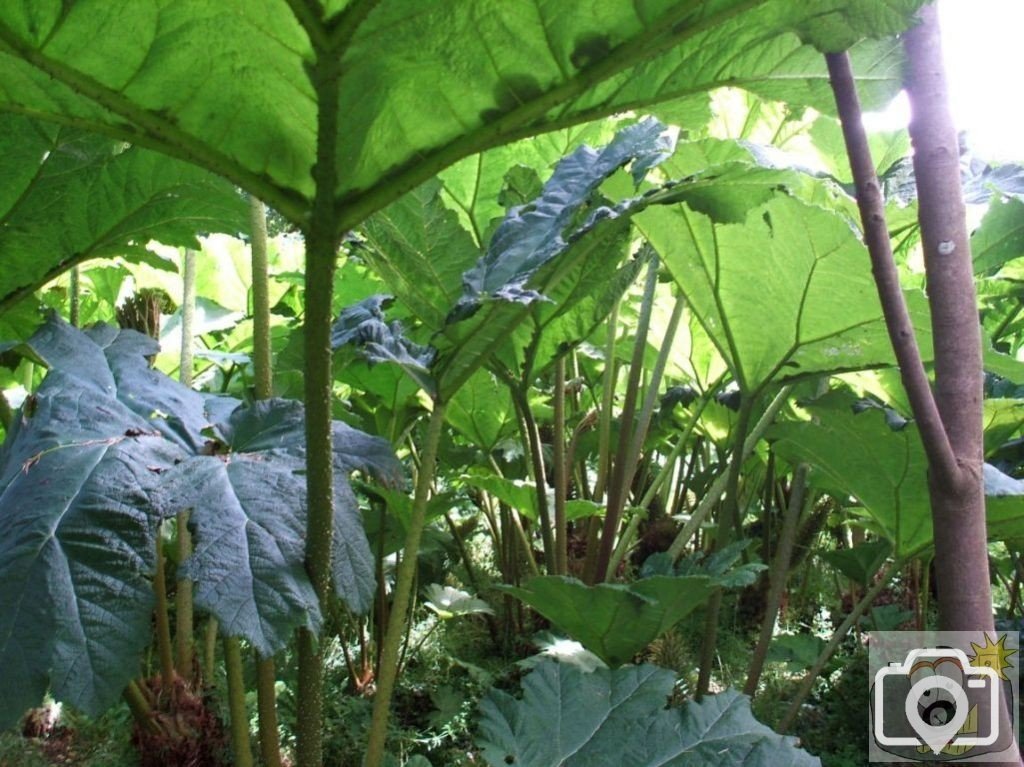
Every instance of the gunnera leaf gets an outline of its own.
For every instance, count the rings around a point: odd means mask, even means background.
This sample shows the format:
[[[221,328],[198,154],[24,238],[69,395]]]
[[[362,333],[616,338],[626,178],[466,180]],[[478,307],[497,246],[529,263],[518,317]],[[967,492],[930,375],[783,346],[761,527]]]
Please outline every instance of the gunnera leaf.
[[[183,438],[174,438],[163,415],[147,418],[127,403],[143,379],[127,369],[126,346],[137,342],[137,334],[125,332],[122,344],[98,345],[91,336],[52,318],[27,344],[51,365],[50,372],[14,418],[0,453],[0,663],[6,676],[0,701],[0,728],[14,724],[27,707],[37,705],[46,692],[91,714],[98,714],[115,701],[137,669],[139,657],[150,640],[153,593],[151,584],[159,519],[151,502],[163,472],[188,455]]]
[[[285,647],[296,627],[318,630],[323,620],[319,604],[305,570],[306,504],[304,409],[299,402],[271,399],[236,409],[227,422],[212,429],[222,438],[210,455],[196,455],[182,462],[166,474],[158,500],[165,513],[192,508],[189,521],[194,537],[194,554],[182,565],[185,576],[196,582],[194,603],[217,617],[224,635],[244,637],[265,657]],[[363,528],[358,503],[345,475],[358,468],[393,485],[401,476],[399,463],[386,442],[336,422],[334,437],[335,463],[335,496],[332,574],[336,593],[356,612],[364,612],[372,602],[375,581],[372,558]]]
[[[539,197],[526,204],[512,208],[493,236],[486,253],[463,277],[463,294],[449,316],[449,322],[471,315],[482,301],[490,298],[527,304],[543,298],[540,293],[525,286],[531,277],[539,268],[566,250],[571,233],[581,228],[578,218],[587,204],[591,203],[599,185],[618,169],[631,162],[634,181],[638,185],[646,172],[668,157],[675,147],[677,132],[652,119],[646,119],[619,132],[608,145],[600,149],[582,146],[559,162]],[[601,215],[600,209],[590,214],[590,218]]]
[[[332,329],[332,348],[337,349],[347,344],[355,345],[371,364],[390,362],[398,365],[419,385],[431,394],[437,389],[429,371],[436,353],[433,348],[415,343],[406,337],[400,323],[396,321],[389,323],[385,321],[384,309],[393,301],[393,296],[378,293],[342,310]]]
[[[0,655],[7,680],[0,698],[0,727],[9,726],[47,693],[94,716],[114,702],[136,671],[143,650],[151,640],[152,584],[159,522],[168,515],[190,507],[197,555],[179,571],[199,579],[200,603],[266,653],[288,637],[283,626],[317,625],[319,616],[302,563],[305,522],[304,410],[299,402],[272,401],[245,408],[237,400],[200,394],[149,368],[146,356],[156,351],[153,342],[140,334],[100,325],[83,332],[54,317],[18,349],[50,367],[42,383],[14,418],[0,453]],[[366,609],[373,585],[373,572],[354,494],[345,477],[355,469],[393,485],[401,481],[401,468],[386,442],[336,422],[334,432],[337,478],[333,574],[335,589],[356,610]],[[245,514],[247,530],[233,528]],[[227,583],[230,593],[216,591]]]
[[[576,579],[562,576],[542,576],[533,578],[523,587],[503,586],[499,588],[528,604],[612,667],[626,663],[658,636],[706,601],[714,590],[715,583],[705,576],[654,576],[628,584],[601,584],[589,587]]]
[[[477,742],[487,763],[493,767],[520,765],[527,767],[774,767],[781,765],[816,767],[821,761],[798,748],[794,738],[779,735],[753,718],[748,698],[733,690],[676,708],[665,708],[675,683],[675,673],[652,665],[600,668],[588,673],[571,665],[545,660],[523,679],[521,699],[494,688],[483,698]]]

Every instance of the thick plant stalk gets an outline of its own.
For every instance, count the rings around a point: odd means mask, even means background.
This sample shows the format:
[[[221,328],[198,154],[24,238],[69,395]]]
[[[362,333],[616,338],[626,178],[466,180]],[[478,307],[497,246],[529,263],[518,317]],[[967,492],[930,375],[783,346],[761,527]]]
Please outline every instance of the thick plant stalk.
[[[929,474],[936,556],[941,565],[937,570],[940,627],[946,630],[993,630],[983,482],[983,375],[981,342],[965,208],[960,183],[958,138],[948,106],[937,13],[934,4],[921,10],[921,24],[907,32],[904,42],[908,60],[906,84],[913,117],[909,128],[914,150],[914,164],[933,333],[935,376],[934,399],[956,464],[952,467],[930,463]]]
[[[250,196],[251,254],[254,335],[253,344],[254,396],[257,401],[272,397],[272,368],[270,326],[269,276],[267,238],[266,209],[262,202],[254,196]],[[263,764],[267,767],[281,767],[281,761],[276,704],[276,672],[275,661],[272,656],[264,658],[256,656],[256,685],[260,751]]]
[[[219,623],[215,617],[209,616],[206,622],[203,639],[203,643],[202,670],[206,677],[207,683],[211,683],[215,676],[216,650]]]
[[[738,531],[740,519],[738,494],[742,467],[746,454],[746,446],[755,400],[753,396],[747,395],[742,398],[737,424],[733,452],[727,473],[724,500],[721,506],[714,544],[720,550],[730,543]],[[708,693],[717,644],[718,625],[723,597],[723,588],[718,587],[709,600],[706,612],[706,624],[703,639],[700,667],[695,695],[697,700]]]
[[[132,680],[128,684],[122,694],[122,698],[128,706],[134,721],[144,733],[153,735],[160,731],[153,717],[153,712],[148,700],[136,681]]]
[[[192,582],[186,578],[177,580],[175,599],[176,624],[175,631],[175,664],[178,674],[184,679],[189,680],[193,679],[193,634],[194,626]],[[185,510],[177,513],[176,517],[177,529],[177,538],[176,549],[179,562],[183,562],[192,552],[191,536],[188,529],[189,512]]]
[[[392,608],[380,656],[380,667],[364,766],[369,767],[381,767],[384,759],[390,704],[397,676],[400,646],[404,635],[415,577],[420,540],[425,525],[427,506],[434,482],[437,459],[444,422],[444,404],[436,401],[429,421],[416,482],[413,506],[401,562],[398,567]]]
[[[313,175],[316,191],[308,224],[305,229],[306,244],[304,345],[305,361],[304,393],[306,414],[307,519],[305,565],[323,612],[327,614],[330,597],[331,549],[334,508],[334,489],[331,403],[332,391],[332,365],[331,334],[333,285],[340,234],[334,202],[338,179],[337,157],[340,63],[333,45],[316,36],[316,31],[324,31],[319,20],[313,20],[307,28],[313,38],[315,61],[307,68],[317,99],[317,148]],[[298,680],[296,746],[297,767],[323,767],[323,661],[320,637],[304,627],[298,631]]]
[[[673,541],[668,551],[673,561],[678,560],[689,541],[725,491],[729,473],[724,472],[718,475],[680,532]],[[746,460],[775,418],[779,411],[787,402],[792,386],[787,385],[781,388],[746,438],[740,461]]]
[[[179,361],[179,380],[186,386],[191,387],[193,383],[193,356],[194,330],[196,299],[196,252],[190,249],[185,249],[182,254],[182,282],[183,286],[181,308],[181,345]]]
[[[602,375],[602,395],[601,410],[598,431],[598,465],[593,497],[598,502],[605,494],[610,466],[612,412],[614,400],[616,377],[615,350],[617,337],[619,308],[621,299],[615,301],[607,322],[608,331],[604,351],[604,369]]]
[[[253,314],[253,347],[254,393],[256,399],[266,399],[272,396],[272,371],[271,348],[268,249],[266,211],[264,204],[256,197],[250,195],[251,257]]]
[[[899,281],[899,275],[893,259],[881,189],[870,153],[867,137],[861,122],[861,111],[849,58],[846,53],[826,55],[829,70],[856,188],[857,200],[874,277],[890,338],[897,361],[903,385],[907,393],[930,465],[944,474],[951,475],[958,472],[956,460],[934,398],[916,341],[913,327]]]
[[[227,674],[228,697],[230,720],[230,734],[235,767],[253,767],[253,758],[249,735],[248,718],[245,702],[245,693],[240,642],[237,637],[226,637],[223,642],[224,659]]]
[[[181,309],[181,347],[179,361],[179,379],[183,385],[191,387],[193,380],[193,349],[195,306],[195,284],[196,280],[195,263],[196,253],[190,249],[184,249],[182,256],[183,265],[182,272],[183,287]],[[178,674],[185,679],[193,679],[193,632],[194,628],[193,601],[193,586],[191,580],[181,577],[176,584],[175,605],[176,612],[175,661]],[[191,538],[188,528],[188,510],[183,510],[176,514],[177,532],[177,553],[179,562],[183,562],[191,553]]]
[[[536,490],[538,513],[546,567],[550,573],[555,570],[555,545],[552,520],[548,506],[546,489],[547,483],[542,443],[538,425],[530,407],[529,401],[523,389],[513,383],[510,390],[518,413],[532,472]],[[532,558],[532,552],[528,549],[528,554]]]
[[[155,628],[163,689],[174,690],[175,673],[173,649],[169,621],[165,561],[163,551],[163,542],[158,530],[156,538],[156,555],[153,585],[156,603],[155,610]]]
[[[75,327],[79,327],[80,323],[80,300],[81,296],[80,273],[80,267],[77,265],[71,268],[69,274],[69,324]]]
[[[920,24],[906,33],[904,43],[907,56],[906,85],[912,112],[910,128],[933,336],[935,380],[934,393],[916,369],[902,373],[913,413],[918,423],[927,458],[939,598],[939,628],[944,630],[993,631],[983,479],[982,354],[971,258],[959,172],[959,140],[949,111],[937,11],[931,4],[920,11]],[[890,319],[893,301],[878,275],[877,266],[892,267],[882,202],[863,127],[849,60],[845,54],[829,54],[827,60],[853,172],[865,234],[897,358],[903,367],[901,351],[915,343],[911,329],[894,327]],[[1008,712],[1001,706],[1001,724],[1008,727]],[[1011,756],[1019,764],[1019,753]]]
[[[710,399],[709,394],[700,398],[683,432],[670,452],[655,478],[639,503],[640,510],[647,508],[672,474],[675,466],[687,444],[700,417]],[[634,540],[644,517],[643,511],[634,514],[616,546],[609,564],[609,572],[615,572],[618,568]]]
[[[789,502],[783,517],[782,528],[779,534],[776,552],[769,575],[769,589],[766,597],[765,612],[758,641],[753,653],[748,670],[744,693],[751,697],[755,695],[774,632],[775,624],[786,588],[799,519],[803,510],[806,495],[808,468],[808,464],[799,464],[794,473]]]

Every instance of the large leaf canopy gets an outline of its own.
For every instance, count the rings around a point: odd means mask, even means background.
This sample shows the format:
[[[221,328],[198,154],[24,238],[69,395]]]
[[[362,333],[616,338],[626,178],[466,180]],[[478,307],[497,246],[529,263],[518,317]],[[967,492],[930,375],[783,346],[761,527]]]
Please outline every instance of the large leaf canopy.
[[[462,157],[518,137],[657,102],[706,100],[708,90],[721,85],[744,87],[762,95],[831,111],[832,99],[821,55],[807,42],[832,50],[900,31],[920,0],[821,0],[812,4],[777,0],[718,0],[703,2],[594,0],[551,3],[444,0],[354,0],[339,8],[312,2],[217,0],[148,0],[141,2],[22,0],[5,4],[0,14],[0,108],[73,122],[207,166],[254,193],[296,221],[306,217],[314,190],[310,171],[316,154],[317,93],[305,69],[314,59],[339,61],[337,136],[320,137],[336,144],[338,227],[343,230]],[[900,87],[899,54],[894,42],[864,42],[853,48],[867,106],[877,105]]]

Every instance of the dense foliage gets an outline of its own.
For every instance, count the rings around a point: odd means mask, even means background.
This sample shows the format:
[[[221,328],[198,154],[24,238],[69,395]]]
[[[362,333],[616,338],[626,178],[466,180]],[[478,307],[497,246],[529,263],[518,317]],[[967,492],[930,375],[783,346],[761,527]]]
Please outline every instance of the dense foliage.
[[[0,10],[0,307],[3,446],[0,458],[0,722],[9,727],[46,695],[95,718],[125,695],[139,743],[177,744],[198,737],[182,711],[231,720],[234,764],[250,764],[249,729],[260,736],[262,761],[275,764],[278,730],[300,765],[383,763],[384,738],[397,764],[495,764],[816,764],[819,760],[755,719],[742,687],[765,723],[795,733],[819,730],[824,717],[864,721],[864,706],[829,703],[830,684],[863,630],[931,625],[934,542],[924,448],[900,382],[860,229],[823,53],[849,49],[865,106],[881,106],[898,88],[903,54],[894,39],[921,3],[907,0],[520,3],[498,2],[136,2],[112,13],[100,3],[12,2]],[[998,610],[1011,620],[1021,613],[1022,344],[1019,167],[965,169],[978,220],[972,239],[985,357],[985,472]],[[905,134],[872,137],[902,286],[927,366],[933,353]],[[161,342],[110,325],[132,299],[164,290]],[[265,245],[247,195],[273,207],[269,278],[247,258]],[[809,738],[827,765],[860,756]],[[258,690],[259,726],[246,713],[245,685]],[[198,275],[186,266],[185,248],[197,249]],[[271,348],[272,371],[255,349]]]

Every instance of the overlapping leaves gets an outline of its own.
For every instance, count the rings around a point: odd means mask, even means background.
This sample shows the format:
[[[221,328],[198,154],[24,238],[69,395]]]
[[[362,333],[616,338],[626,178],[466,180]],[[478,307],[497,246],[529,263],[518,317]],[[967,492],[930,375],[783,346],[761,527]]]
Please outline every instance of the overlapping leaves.
[[[196,550],[183,571],[198,582],[196,603],[219,618],[225,632],[244,637],[264,654],[281,648],[296,625],[319,626],[321,615],[303,566],[305,521],[304,416],[301,404],[276,399],[248,409],[235,399],[203,396],[150,369],[145,358],[156,351],[155,342],[136,333],[101,326],[82,332],[52,318],[26,345],[51,370],[14,421],[0,455],[0,661],[14,680],[0,705],[0,722],[11,723],[49,688],[55,696],[94,714],[112,703],[134,672],[137,658],[149,640],[153,592],[149,580],[153,569],[160,518],[190,507]],[[337,481],[334,586],[355,610],[365,609],[372,595],[373,579],[370,555],[346,473],[359,468],[391,483],[398,480],[398,464],[385,442],[336,423],[335,434]]]
[[[774,425],[767,434],[776,453],[794,463],[806,462],[812,466],[811,481],[824,489],[855,497],[864,508],[866,525],[889,543],[895,556],[902,558],[919,554],[932,546],[933,532],[926,473],[927,461],[916,427],[911,423],[897,430],[888,423],[883,409],[872,408],[856,412],[852,406],[856,399],[847,391],[835,391],[807,406],[816,420]],[[1021,540],[1024,536],[1021,496],[990,496],[986,501],[989,535],[994,539]]]

